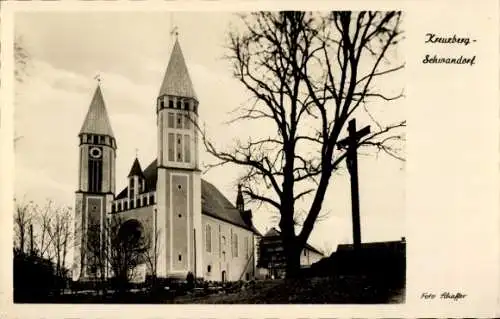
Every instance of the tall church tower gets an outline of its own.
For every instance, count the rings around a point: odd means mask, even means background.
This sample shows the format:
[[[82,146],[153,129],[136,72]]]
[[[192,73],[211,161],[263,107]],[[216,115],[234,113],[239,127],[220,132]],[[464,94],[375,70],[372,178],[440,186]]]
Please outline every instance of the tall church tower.
[[[107,112],[100,86],[99,84],[96,89],[85,119],[79,134],[79,170],[78,189],[76,193],[75,220],[75,247],[74,260],[75,264],[73,276],[74,279],[85,280],[100,275],[99,271],[92,260],[93,258],[87,248],[89,239],[94,243],[102,240],[102,228],[107,212],[111,212],[111,207],[115,191],[115,175],[116,143]]]
[[[202,274],[201,202],[201,185],[200,172],[198,166],[199,157],[198,152],[198,133],[197,129],[198,113],[198,100],[193,87],[179,42],[176,39],[158,96],[156,105],[157,119],[158,150],[157,161],[157,218],[160,240],[157,272],[159,277],[172,276],[185,278],[189,271],[198,276]]]

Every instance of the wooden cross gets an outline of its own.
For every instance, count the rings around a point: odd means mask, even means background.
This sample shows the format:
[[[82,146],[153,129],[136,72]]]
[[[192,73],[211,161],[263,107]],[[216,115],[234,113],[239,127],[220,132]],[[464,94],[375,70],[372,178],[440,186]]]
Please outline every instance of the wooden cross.
[[[352,211],[353,233],[353,241],[354,249],[359,249],[361,246],[360,212],[359,201],[358,171],[357,164],[357,149],[360,139],[370,133],[370,126],[367,126],[357,132],[356,127],[356,122],[353,118],[348,125],[349,136],[346,138],[338,142],[338,146],[340,149],[347,148],[347,165],[351,179],[351,191]]]

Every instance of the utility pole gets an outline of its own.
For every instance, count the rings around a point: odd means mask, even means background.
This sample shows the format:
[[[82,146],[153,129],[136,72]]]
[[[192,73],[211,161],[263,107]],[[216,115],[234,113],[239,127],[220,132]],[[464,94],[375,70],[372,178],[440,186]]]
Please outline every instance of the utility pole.
[[[361,246],[360,212],[359,197],[358,172],[357,161],[357,149],[360,139],[370,133],[370,126],[367,126],[357,132],[356,127],[356,120],[352,119],[348,125],[349,136],[346,138],[338,142],[338,147],[341,149],[347,148],[347,166],[350,174],[351,184],[352,217],[353,229],[353,241],[354,249],[358,251]]]

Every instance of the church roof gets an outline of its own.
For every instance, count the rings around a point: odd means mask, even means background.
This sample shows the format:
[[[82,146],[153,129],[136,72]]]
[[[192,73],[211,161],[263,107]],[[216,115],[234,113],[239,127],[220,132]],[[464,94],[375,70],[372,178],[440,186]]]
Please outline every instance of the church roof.
[[[160,90],[159,96],[168,95],[172,96],[187,97],[197,99],[188,70],[178,39],[176,39],[164,77]]]
[[[143,172],[138,159],[137,156],[134,161],[129,174],[128,173],[128,177],[134,176],[138,176],[143,177]]]
[[[85,133],[92,134],[107,135],[113,137],[114,136],[109,119],[100,86],[98,85],[96,89],[89,108],[85,119],[80,131],[80,134]]]
[[[274,227],[265,233],[264,237],[279,237],[281,234],[281,232]],[[324,254],[312,246],[310,244],[306,243],[305,246],[305,248],[322,255]]]
[[[249,230],[260,236],[259,232],[249,220],[246,220],[240,211],[212,184],[201,178],[202,214],[210,216],[217,219],[225,221],[232,224]],[[157,163],[156,159],[144,170],[145,184],[145,188],[144,192],[156,191],[157,173]],[[128,187],[125,187],[115,198],[119,199],[127,197],[128,191]]]

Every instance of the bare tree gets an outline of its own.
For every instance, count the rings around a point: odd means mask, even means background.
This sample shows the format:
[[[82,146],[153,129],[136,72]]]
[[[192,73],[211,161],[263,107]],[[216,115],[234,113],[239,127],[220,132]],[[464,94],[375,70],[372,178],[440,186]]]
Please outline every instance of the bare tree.
[[[242,179],[244,194],[254,201],[268,205],[279,212],[281,229],[287,261],[287,277],[297,276],[300,266],[300,253],[310,235],[319,216],[328,186],[346,157],[346,150],[336,146],[345,130],[345,125],[352,116],[362,114],[372,121],[376,129],[359,141],[359,146],[369,146],[402,160],[397,143],[404,139],[401,130],[407,121],[385,124],[380,122],[367,107],[375,99],[387,102],[403,97],[402,91],[391,96],[377,89],[381,79],[403,68],[405,64],[391,65],[396,44],[402,39],[401,12],[335,12],[326,14],[307,12],[257,12],[240,16],[244,25],[242,30],[230,33],[229,54],[228,59],[232,64],[234,75],[252,95],[253,103],[239,109],[241,114],[230,123],[237,123],[248,120],[271,125],[276,129],[276,135],[253,137],[244,142],[238,140],[234,148],[227,150],[218,149],[207,137],[206,132],[202,134],[204,144],[208,152],[218,160],[207,168],[233,163],[246,168],[246,172]],[[303,218],[297,215],[296,202],[307,201],[308,209]],[[297,219],[300,223],[300,231],[296,234]]]
[[[27,72],[30,60],[30,55],[25,48],[25,44],[21,36],[17,36],[14,41],[14,57],[15,67],[14,71],[15,79],[17,83],[23,82],[25,78],[28,74]],[[18,136],[14,131],[14,148],[18,141],[24,137],[22,136]]]
[[[15,77],[16,81],[22,82],[26,74],[26,70],[28,63],[30,59],[30,56],[25,48],[25,45],[22,37],[19,36],[14,39],[14,49],[15,71]]]
[[[18,249],[21,253],[25,252],[26,246],[27,241],[28,243],[30,225],[32,225],[33,215],[33,209],[34,205],[32,201],[27,203],[23,202],[19,202],[15,200],[15,204],[14,229],[14,247]]]
[[[47,200],[46,204],[42,207],[35,205],[35,210],[36,214],[35,218],[37,223],[36,235],[36,243],[35,245],[37,253],[40,257],[52,260],[54,256],[54,252],[52,248],[52,239],[50,235],[53,220],[56,210],[53,201]]]
[[[105,280],[108,275],[112,274],[118,289],[123,291],[128,283],[135,277],[138,266],[144,263],[144,256],[146,251],[149,250],[149,242],[144,235],[144,232],[139,225],[132,222],[123,220],[119,215],[114,214],[104,218],[102,225],[99,221],[93,220],[89,220],[89,225],[85,240],[86,243],[85,264],[91,275],[96,279]]]
[[[152,279],[152,286],[154,287],[156,282],[157,272],[157,268],[159,252],[159,246],[160,230],[156,229],[157,230],[151,229],[147,229],[145,234],[144,240],[144,244],[147,249],[145,249],[143,256],[144,261],[147,266]]]
[[[56,207],[52,212],[53,216],[49,225],[48,226],[47,231],[51,248],[54,256],[54,262],[56,266],[56,275],[63,277],[66,273],[66,268],[65,270],[68,246],[70,244],[72,235],[71,225],[72,217],[72,211],[70,207]]]

